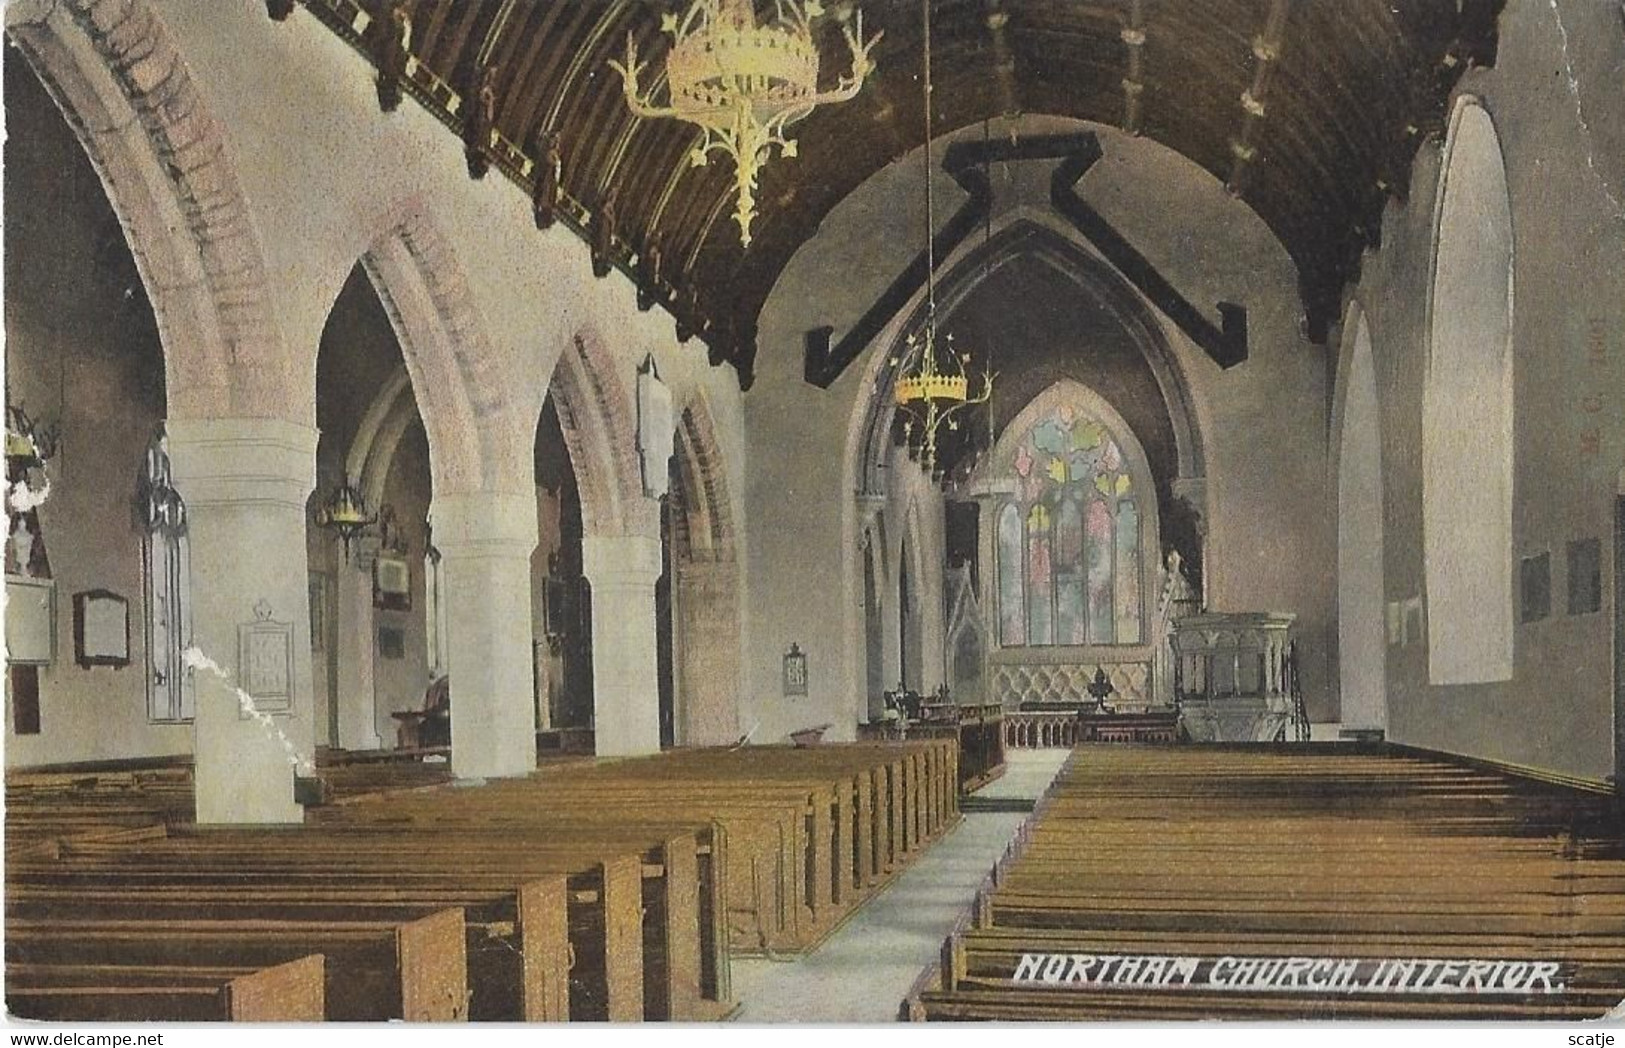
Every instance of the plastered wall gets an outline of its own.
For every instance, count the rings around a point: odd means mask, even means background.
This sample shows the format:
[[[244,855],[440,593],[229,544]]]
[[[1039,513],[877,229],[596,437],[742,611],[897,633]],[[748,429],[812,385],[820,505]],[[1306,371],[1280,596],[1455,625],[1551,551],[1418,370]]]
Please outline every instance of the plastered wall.
[[[1428,142],[1418,157],[1406,204],[1388,209],[1381,249],[1368,255],[1356,296],[1370,324],[1382,418],[1385,601],[1421,601],[1423,630],[1387,648],[1388,737],[1401,742],[1597,778],[1613,772],[1614,671],[1612,665],[1614,503],[1625,455],[1625,174],[1625,93],[1617,89],[1625,62],[1625,33],[1616,6],[1551,0],[1507,4],[1495,68],[1469,71],[1457,96],[1482,103],[1494,122],[1506,169],[1513,231],[1513,585],[1518,586],[1517,560],[1544,552],[1552,558],[1552,611],[1543,621],[1515,622],[1512,680],[1438,687],[1429,683],[1422,500],[1423,391],[1429,336],[1428,299],[1444,143]],[[1603,609],[1585,616],[1567,614],[1566,548],[1570,540],[1602,540]]]

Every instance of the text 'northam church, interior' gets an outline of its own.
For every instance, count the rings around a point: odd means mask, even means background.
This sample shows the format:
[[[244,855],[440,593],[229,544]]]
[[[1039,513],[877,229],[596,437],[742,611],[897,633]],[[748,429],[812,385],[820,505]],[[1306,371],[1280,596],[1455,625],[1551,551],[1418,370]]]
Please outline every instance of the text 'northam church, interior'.
[[[806,1022],[1600,1018],[1625,998],[1625,4],[1611,0],[13,0],[4,7],[5,640],[5,1001],[11,1020]]]

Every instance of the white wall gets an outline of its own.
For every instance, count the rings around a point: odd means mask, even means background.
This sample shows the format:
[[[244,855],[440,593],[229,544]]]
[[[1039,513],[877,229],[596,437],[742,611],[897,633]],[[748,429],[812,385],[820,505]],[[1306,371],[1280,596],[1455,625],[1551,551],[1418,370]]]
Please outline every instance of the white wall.
[[[1426,636],[1387,649],[1389,736],[1397,741],[1599,778],[1613,770],[1611,670],[1613,504],[1625,455],[1625,416],[1617,409],[1625,389],[1625,92],[1618,89],[1625,48],[1617,5],[1553,0],[1510,3],[1501,19],[1497,66],[1468,72],[1457,94],[1481,98],[1499,136],[1509,185],[1514,245],[1513,366],[1514,370],[1513,585],[1521,557],[1548,551],[1552,562],[1552,613],[1546,620],[1515,625],[1513,678],[1497,684],[1430,686]],[[1369,320],[1382,400],[1386,563],[1385,598],[1390,602],[1425,598],[1421,518],[1422,385],[1429,328],[1426,309],[1442,144],[1430,141],[1418,156],[1405,206],[1391,206],[1384,220],[1382,249],[1367,256],[1357,297]],[[1600,613],[1567,615],[1566,545],[1587,536],[1602,539],[1604,604]]]

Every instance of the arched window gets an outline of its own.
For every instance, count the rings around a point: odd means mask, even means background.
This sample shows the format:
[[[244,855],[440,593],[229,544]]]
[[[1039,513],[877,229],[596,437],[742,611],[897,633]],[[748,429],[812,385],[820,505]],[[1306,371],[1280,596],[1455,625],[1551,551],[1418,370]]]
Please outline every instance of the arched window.
[[[1511,679],[1513,672],[1513,544],[1514,428],[1512,336],[1514,243],[1508,189],[1500,142],[1487,110],[1464,99],[1453,118],[1439,198],[1429,329],[1429,357],[1423,392],[1423,511],[1429,676],[1433,684],[1467,684]]]
[[[1106,425],[1064,404],[1035,422],[1017,444],[1008,464],[1012,476],[997,516],[996,548],[1001,646],[1078,646],[1140,644],[1143,636],[1142,533],[1139,497],[1120,443]]]
[[[190,577],[186,506],[171,482],[170,464],[164,439],[160,435],[149,447],[141,480],[141,505],[143,513],[143,581],[146,635],[148,714],[151,721],[170,722],[192,719],[194,698],[191,671],[185,664],[185,653],[191,643]]]

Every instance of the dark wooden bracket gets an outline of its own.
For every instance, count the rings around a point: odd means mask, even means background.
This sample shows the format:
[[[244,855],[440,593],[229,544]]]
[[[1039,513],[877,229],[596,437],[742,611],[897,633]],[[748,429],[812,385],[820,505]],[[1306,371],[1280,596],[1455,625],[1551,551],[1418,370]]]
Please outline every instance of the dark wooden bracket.
[[[1103,217],[1074,192],[1076,183],[1103,154],[1095,133],[1025,136],[1013,140],[957,142],[947,149],[942,166],[968,196],[936,236],[938,266],[957,249],[991,211],[993,190],[985,175],[985,164],[996,161],[1060,159],[1051,182],[1051,205],[1119,271],[1224,369],[1244,361],[1248,354],[1246,309],[1228,301],[1217,304],[1221,325],[1215,326]],[[928,261],[924,249],[915,256],[839,342],[833,342],[834,327],[825,326],[808,330],[804,337],[804,379],[812,385],[828,389],[926,282]]]

